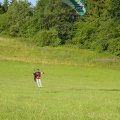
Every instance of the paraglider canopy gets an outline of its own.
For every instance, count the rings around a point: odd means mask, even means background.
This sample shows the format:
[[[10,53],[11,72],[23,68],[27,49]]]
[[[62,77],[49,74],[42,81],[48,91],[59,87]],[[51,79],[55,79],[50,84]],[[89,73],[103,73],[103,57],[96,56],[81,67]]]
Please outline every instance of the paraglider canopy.
[[[83,15],[86,13],[86,8],[83,0],[62,0],[62,1],[73,8],[78,14],[82,16]]]

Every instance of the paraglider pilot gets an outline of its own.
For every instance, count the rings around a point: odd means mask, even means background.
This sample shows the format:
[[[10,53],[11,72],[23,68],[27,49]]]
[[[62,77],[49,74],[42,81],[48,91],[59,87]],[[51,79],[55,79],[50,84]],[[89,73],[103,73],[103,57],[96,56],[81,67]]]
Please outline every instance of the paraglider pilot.
[[[38,87],[42,87],[41,76],[43,73],[44,75],[44,72],[40,72],[40,70],[39,69],[35,69],[37,70],[33,73],[34,77],[34,81],[37,82]]]

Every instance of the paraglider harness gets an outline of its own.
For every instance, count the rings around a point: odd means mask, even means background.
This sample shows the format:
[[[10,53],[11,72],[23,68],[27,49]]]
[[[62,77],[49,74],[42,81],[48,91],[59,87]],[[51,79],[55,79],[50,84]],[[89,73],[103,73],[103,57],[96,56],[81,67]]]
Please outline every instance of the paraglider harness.
[[[34,74],[33,72],[34,78],[35,83],[36,81],[36,79],[40,79],[40,77],[41,73],[39,72],[35,72]]]

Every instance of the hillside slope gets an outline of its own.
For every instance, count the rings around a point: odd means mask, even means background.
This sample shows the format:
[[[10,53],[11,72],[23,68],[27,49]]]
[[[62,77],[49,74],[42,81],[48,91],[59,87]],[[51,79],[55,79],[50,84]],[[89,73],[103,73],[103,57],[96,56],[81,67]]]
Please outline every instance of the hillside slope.
[[[89,66],[96,66],[96,65],[108,67],[116,67],[120,68],[120,59],[112,55],[105,53],[103,53],[101,54],[94,51],[85,50],[85,49],[72,48],[68,46],[66,47],[60,47],[62,46],[56,47],[40,47],[36,46],[31,43],[24,42],[20,42],[19,40],[7,38],[0,38],[0,60],[4,60],[19,61],[35,63],[48,64],[65,64],[72,65]]]

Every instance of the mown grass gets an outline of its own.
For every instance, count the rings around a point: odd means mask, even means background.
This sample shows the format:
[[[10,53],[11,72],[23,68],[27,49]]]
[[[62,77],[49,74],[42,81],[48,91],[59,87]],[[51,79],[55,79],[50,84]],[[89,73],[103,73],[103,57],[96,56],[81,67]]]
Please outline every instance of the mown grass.
[[[32,119],[39,120],[37,119],[44,120],[101,120],[120,120],[120,101],[119,103],[120,97],[120,84],[119,80],[120,76],[120,70],[115,70],[102,68],[84,67],[77,66],[59,65],[44,65],[43,69],[46,73],[42,76],[43,88],[38,88],[36,84],[33,80],[32,72],[32,68],[35,67],[41,66],[41,64],[34,64],[28,63],[18,62],[4,61],[0,61],[0,90],[0,119],[3,120],[34,120]]]
[[[105,54],[99,54],[93,51],[83,50],[63,47],[59,47],[55,48],[47,47],[40,48],[29,43],[21,42],[14,39],[10,39],[0,38],[0,120],[119,120],[120,118],[120,82],[119,83],[120,75],[120,59],[112,55]],[[34,68],[38,68],[39,66],[40,70],[46,72],[42,77],[43,88],[39,89],[36,84],[33,80],[32,72],[34,71]]]

